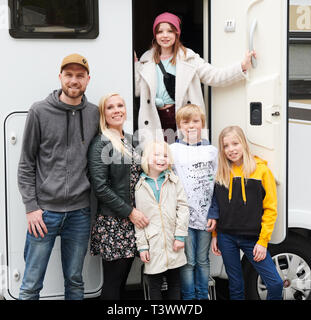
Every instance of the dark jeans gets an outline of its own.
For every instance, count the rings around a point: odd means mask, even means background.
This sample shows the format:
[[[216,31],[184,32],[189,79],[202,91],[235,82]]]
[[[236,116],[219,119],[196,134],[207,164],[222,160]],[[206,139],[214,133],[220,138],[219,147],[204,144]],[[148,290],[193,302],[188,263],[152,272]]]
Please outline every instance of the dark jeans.
[[[180,291],[180,268],[176,268],[174,269],[170,269],[162,273],[156,274],[149,274],[147,275],[148,279],[150,298],[152,300],[162,300],[162,296],[161,289],[163,281],[163,277],[165,276],[167,281],[168,287],[167,296],[168,300],[180,300],[181,296]]]
[[[127,280],[128,275],[130,271],[134,258],[123,258],[125,259],[120,259],[112,261],[103,260],[104,283],[102,288],[101,297],[102,300],[118,300],[123,299],[125,285]]]
[[[217,238],[219,248],[221,252],[225,267],[229,280],[230,300],[241,300],[245,299],[244,294],[244,285],[243,276],[240,258],[240,251],[241,249],[261,277],[267,288],[268,293],[267,300],[282,300],[282,295],[283,283],[277,271],[274,263],[268,251],[264,260],[257,262],[253,261],[253,250],[257,239],[244,236],[233,235],[222,233],[218,233]]]

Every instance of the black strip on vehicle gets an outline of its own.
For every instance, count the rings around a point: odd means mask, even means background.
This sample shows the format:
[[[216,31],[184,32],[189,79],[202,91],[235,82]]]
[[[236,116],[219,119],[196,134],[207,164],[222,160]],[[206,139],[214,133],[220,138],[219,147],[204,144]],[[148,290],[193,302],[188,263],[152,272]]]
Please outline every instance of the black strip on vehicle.
[[[300,108],[290,107],[288,109],[288,115],[289,119],[301,120],[310,121],[311,121],[311,109]]]

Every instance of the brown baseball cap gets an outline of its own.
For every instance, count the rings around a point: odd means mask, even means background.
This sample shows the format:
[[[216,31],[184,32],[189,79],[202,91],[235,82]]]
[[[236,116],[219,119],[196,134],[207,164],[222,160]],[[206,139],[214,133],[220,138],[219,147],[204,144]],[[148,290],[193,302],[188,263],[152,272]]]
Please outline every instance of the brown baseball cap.
[[[89,67],[88,62],[86,58],[80,55],[75,53],[76,54],[71,54],[65,57],[62,62],[60,70],[61,73],[63,69],[66,65],[73,63],[81,65],[87,70],[87,71],[89,75]]]

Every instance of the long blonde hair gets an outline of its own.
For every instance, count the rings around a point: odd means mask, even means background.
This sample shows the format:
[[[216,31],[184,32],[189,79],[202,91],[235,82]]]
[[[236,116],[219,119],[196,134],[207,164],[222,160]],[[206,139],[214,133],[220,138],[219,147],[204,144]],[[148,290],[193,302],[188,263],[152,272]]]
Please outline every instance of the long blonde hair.
[[[102,97],[99,102],[99,110],[100,118],[99,122],[100,130],[103,135],[110,140],[114,148],[118,151],[123,155],[126,153],[127,155],[131,157],[132,156],[127,150],[124,146],[124,145],[120,137],[115,131],[110,129],[106,121],[105,114],[105,105],[108,99],[114,96],[119,96],[123,101],[125,106],[125,102],[123,98],[117,93],[111,93]]]
[[[176,60],[179,49],[181,49],[186,57],[186,49],[182,44],[180,40],[180,35],[179,35],[175,26],[168,22],[166,23],[168,23],[175,34],[176,38],[175,42],[173,46],[173,57],[171,61],[172,66],[173,65],[176,65]],[[153,57],[156,64],[160,63],[161,49],[161,47],[157,42],[155,38],[152,41],[152,46],[154,49],[154,55]],[[157,34],[159,30],[161,22],[156,26],[155,30],[155,34]]]
[[[234,134],[241,144],[243,148],[243,165],[242,169],[244,177],[247,178],[255,171],[256,167],[256,163],[254,158],[250,151],[245,135],[242,129],[238,126],[228,126],[222,130],[219,136],[219,146],[218,163],[218,167],[216,177],[216,182],[228,188],[230,181],[230,174],[232,170],[232,165],[231,161],[227,159],[224,150],[224,138],[229,134]]]

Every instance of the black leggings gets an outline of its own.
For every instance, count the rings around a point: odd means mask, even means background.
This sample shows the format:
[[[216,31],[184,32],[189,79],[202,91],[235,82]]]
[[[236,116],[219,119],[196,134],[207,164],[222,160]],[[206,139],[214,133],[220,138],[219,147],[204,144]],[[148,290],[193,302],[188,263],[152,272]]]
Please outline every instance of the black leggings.
[[[165,276],[168,284],[167,297],[168,300],[180,300],[181,296],[180,295],[180,268],[176,268],[174,269],[170,269],[165,272],[157,274],[149,274],[147,275],[148,279],[150,298],[152,300],[162,300],[162,296],[161,289],[163,281],[163,276]]]
[[[119,300],[123,298],[125,284],[133,262],[134,258],[123,258],[125,259],[120,259],[112,261],[103,260],[103,265],[104,283],[102,288],[101,297],[102,300]]]

